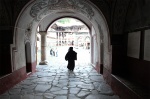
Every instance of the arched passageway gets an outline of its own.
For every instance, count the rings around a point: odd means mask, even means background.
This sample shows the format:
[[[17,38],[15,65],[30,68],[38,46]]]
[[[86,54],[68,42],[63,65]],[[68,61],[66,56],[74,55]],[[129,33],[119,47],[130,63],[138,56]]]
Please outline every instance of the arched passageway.
[[[16,60],[21,56],[23,59],[24,55],[25,54],[20,52],[24,50],[19,50],[25,47],[23,45],[25,39],[30,39],[31,47],[31,60],[32,60],[31,64],[35,64],[36,62],[36,39],[37,27],[39,27],[39,33],[43,39],[40,40],[43,42],[42,49],[40,49],[44,51],[41,52],[44,52],[41,57],[42,57],[41,64],[46,64],[46,57],[45,59],[46,53],[45,54],[46,45],[45,38],[47,34],[47,30],[50,24],[56,20],[63,17],[70,17],[82,20],[89,28],[90,29],[91,43],[91,61],[94,66],[99,73],[100,69],[100,66],[104,66],[105,68],[110,69],[111,63],[111,51],[109,33],[108,29],[107,24],[103,15],[100,11],[100,10],[95,7],[91,2],[87,1],[83,1],[81,5],[86,8],[82,8],[79,4],[82,2],[77,1],[70,1],[66,0],[64,1],[67,5],[67,7],[63,6],[65,5],[60,5],[60,2],[55,2],[55,5],[57,5],[63,9],[61,10],[54,6],[52,2],[47,3],[35,2],[36,3],[31,2],[26,6],[28,6],[20,15],[16,24],[16,27],[24,27],[26,31],[25,34],[26,34],[24,39],[24,33],[25,32],[20,29],[16,29],[15,32],[14,39],[14,43],[12,49],[12,58],[16,59]],[[16,50],[20,53],[19,57],[14,53]],[[17,68],[20,66],[16,63],[18,62],[14,62],[14,66],[19,66],[15,68]],[[43,8],[43,12],[41,12],[36,9],[40,7],[41,11],[42,11]],[[72,6],[76,6],[74,7],[79,9],[72,9]],[[73,5],[73,2],[75,2],[78,4]],[[45,4],[45,6],[41,6],[41,4]],[[23,61],[22,63],[18,63],[24,65]],[[50,8],[46,8],[50,6],[52,7]],[[86,4],[90,6],[87,7]],[[15,51],[13,50],[16,49]]]
[[[134,98],[138,99],[145,98],[149,97],[150,79],[149,74],[150,76],[150,57],[149,48],[150,42],[149,38],[150,30],[150,15],[148,10],[150,3],[148,0],[0,0],[0,40],[0,94],[13,86],[29,76],[29,72],[33,73],[37,73],[36,68],[38,71],[36,52],[36,46],[37,34],[41,35],[42,47],[42,53],[40,63],[44,68],[41,70],[45,70],[47,65],[46,59],[46,55],[45,51],[46,47],[45,42],[47,34],[47,30],[50,24],[57,20],[65,17],[69,17],[81,20],[85,24],[86,24],[90,31],[91,53],[90,57],[92,57],[90,61],[98,73],[100,72],[111,87],[118,95],[125,99]],[[48,72],[53,72],[54,69],[49,69]],[[30,70],[26,68],[30,63]],[[91,79],[87,78],[84,82],[88,82],[87,79],[90,81]],[[75,44],[75,42],[70,42],[70,44]],[[83,74],[79,76],[85,77]],[[39,26],[39,31],[36,30]],[[63,43],[59,42],[60,46]],[[37,76],[41,78],[41,75]]]
[[[12,67],[16,69],[12,71],[22,68],[27,65],[26,63],[25,42],[29,41],[31,48],[30,53],[31,51],[31,58],[28,64],[32,64],[31,65],[31,70],[33,72],[35,71],[36,65],[36,35],[38,32],[41,36],[41,53],[42,51],[41,58],[41,65],[45,65],[47,64],[46,59],[46,52],[45,54],[46,46],[46,40],[47,30],[50,24],[56,20],[61,18],[64,17],[70,17],[75,18],[80,20],[84,23],[86,24],[90,31],[91,43],[91,62],[94,67],[97,71],[98,72],[102,71],[100,67],[100,66],[104,67],[110,71],[111,71],[111,52],[109,31],[107,23],[101,11],[93,4],[89,1],[72,1],[68,0],[60,1],[56,1],[54,2],[50,0],[49,2],[45,1],[41,1],[41,2],[35,0],[28,3],[22,11],[16,22],[15,27],[19,27],[14,29],[14,34],[13,43],[11,46],[12,63]],[[39,31],[37,31],[38,26],[39,27]],[[27,69],[27,72],[31,71],[30,70]],[[64,4],[66,5],[61,5]],[[27,60],[28,62],[28,57]]]

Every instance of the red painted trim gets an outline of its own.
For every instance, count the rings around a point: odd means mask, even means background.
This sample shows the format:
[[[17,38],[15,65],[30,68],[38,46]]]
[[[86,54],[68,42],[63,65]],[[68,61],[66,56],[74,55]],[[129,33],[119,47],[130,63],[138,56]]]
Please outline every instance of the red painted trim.
[[[98,64],[91,64],[95,70],[99,73],[100,73],[100,66],[99,68]]]
[[[96,68],[97,72],[100,73],[100,67],[97,63]]]
[[[106,82],[110,85],[111,85],[111,72],[108,70],[103,66],[103,76]]]
[[[6,91],[18,83],[23,80],[27,77],[26,74],[26,68],[24,65],[24,67],[18,70],[17,70],[10,74],[5,76],[6,77],[2,77],[0,80],[0,94],[4,93]]]
[[[37,65],[36,61],[32,63],[32,73],[36,72],[36,65]]]
[[[0,94],[3,94],[4,93],[15,85],[17,84],[28,77],[30,75],[27,75],[26,70],[26,66],[23,67],[7,75],[5,75],[5,76],[0,78]],[[32,73],[31,74],[36,71],[36,61],[32,63]]]

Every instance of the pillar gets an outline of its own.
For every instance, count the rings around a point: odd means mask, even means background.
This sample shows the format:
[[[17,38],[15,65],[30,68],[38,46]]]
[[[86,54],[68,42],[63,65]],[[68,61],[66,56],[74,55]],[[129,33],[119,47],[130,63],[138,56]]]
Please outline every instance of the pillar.
[[[39,65],[47,65],[46,56],[46,36],[47,32],[39,32],[39,33],[41,36],[41,63],[40,61]]]

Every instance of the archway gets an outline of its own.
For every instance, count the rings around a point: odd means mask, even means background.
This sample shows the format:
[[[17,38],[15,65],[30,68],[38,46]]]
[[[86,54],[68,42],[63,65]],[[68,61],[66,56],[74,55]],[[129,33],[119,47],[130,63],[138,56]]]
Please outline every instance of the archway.
[[[51,23],[59,18],[64,17],[74,17],[78,19],[82,20],[82,22],[86,23],[89,28],[90,28],[91,42],[91,48],[95,48],[91,50],[91,57],[93,58],[94,62],[93,64],[95,68],[99,71],[100,70],[100,66],[101,64],[106,68],[111,71],[110,67],[111,65],[111,52],[110,41],[109,32],[105,18],[99,9],[89,1],[88,0],[84,1],[76,0],[77,1],[68,0],[60,1],[56,0],[55,2],[51,1],[47,2],[48,1],[42,1],[40,2],[35,0],[28,3],[25,8],[24,8],[20,14],[16,23],[16,27],[17,27],[14,32],[14,43],[12,46],[12,51],[14,59],[19,59],[19,57],[23,58],[25,54],[23,53],[20,55],[15,54],[15,51],[19,51],[17,52],[20,53],[22,48],[25,48],[21,45],[24,45],[24,38],[25,38],[24,34],[27,33],[27,37],[31,40],[31,56],[32,64],[36,63],[35,47],[36,43],[36,39],[37,27],[40,26],[39,31],[40,32],[45,33],[49,25],[49,23]],[[19,66],[15,69],[20,68],[20,64],[25,65],[25,62],[24,62],[18,61],[20,62],[15,62],[14,66]],[[66,4],[67,5],[62,5],[62,4]],[[27,31],[29,32],[24,32]],[[103,50],[100,49],[102,48]],[[102,52],[103,54],[100,53]]]
[[[46,51],[46,60],[49,62],[51,62],[53,59],[57,59],[61,57],[63,57],[62,60],[64,60],[65,53],[63,52],[67,52],[69,47],[74,47],[74,49],[78,54],[78,59],[78,63],[82,63],[79,61],[83,60],[83,54],[84,55],[89,56],[84,60],[89,60],[88,61],[84,61],[84,63],[90,63],[90,46],[88,50],[87,45],[85,40],[88,36],[89,38],[89,43],[90,41],[90,31],[86,24],[85,24],[80,20],[75,18],[69,17],[63,17],[56,20],[49,24],[51,26],[48,26],[46,33],[47,33],[46,46],[47,44]],[[82,37],[80,41],[77,39],[80,37]],[[56,54],[57,51],[57,56]],[[82,55],[80,55],[81,53]],[[50,60],[51,58],[51,61]]]

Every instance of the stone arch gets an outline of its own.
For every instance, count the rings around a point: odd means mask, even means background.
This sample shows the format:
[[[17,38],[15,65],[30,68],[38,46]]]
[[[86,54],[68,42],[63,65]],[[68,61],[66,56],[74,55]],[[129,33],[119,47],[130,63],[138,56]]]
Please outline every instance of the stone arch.
[[[62,16],[54,19],[48,24],[46,25],[48,26],[46,26],[44,31],[48,31],[48,28],[55,24],[55,22],[61,19],[65,18],[74,19],[79,21],[87,27],[90,32],[90,28],[88,24],[87,26],[87,22],[81,21],[83,20],[77,17],[73,16],[69,15],[71,16]],[[40,26],[42,25],[40,24],[39,24]],[[77,37],[77,39],[78,39],[78,38]]]
[[[79,18],[71,15],[69,16],[62,16],[55,19],[53,19],[53,21],[46,26],[46,32],[50,26],[56,21],[63,18],[70,18],[75,19],[81,22],[86,25],[89,30],[90,30],[89,26],[86,22],[82,21],[83,20]]]
[[[50,23],[58,18],[67,16],[74,17],[75,17],[81,20],[86,23],[89,28],[90,26],[90,31],[92,39],[95,39],[97,48],[95,51],[96,51],[97,57],[96,56],[97,61],[96,65],[98,68],[100,64],[103,64],[105,68],[109,69],[109,67],[111,64],[111,55],[110,38],[109,29],[105,18],[100,10],[93,4],[88,0],[82,0],[84,1],[78,0],[64,0],[62,4],[61,1],[62,0],[57,0],[54,2],[53,2],[50,0],[38,1],[40,0],[32,0],[27,4],[20,14],[16,23],[16,28],[14,32],[14,43],[13,43],[11,48],[12,58],[14,59],[16,59],[12,61],[21,60],[19,61],[24,60],[22,63],[14,62],[16,67],[16,68],[20,68],[20,65],[25,66],[25,55],[24,51],[23,41],[22,41],[25,37],[25,31],[30,31],[31,51],[32,56],[31,58],[32,62],[35,62],[36,60],[34,53],[35,55],[35,44],[36,38],[35,34],[37,33],[37,28],[40,24],[41,28],[41,31],[46,31],[46,29],[49,23]],[[100,54],[101,51],[100,46],[103,45],[104,56]],[[49,18],[49,22],[47,24],[46,22],[47,18]],[[22,53],[19,55],[14,53],[17,51],[18,53]],[[101,58],[105,59],[103,60],[105,61],[101,61]]]

